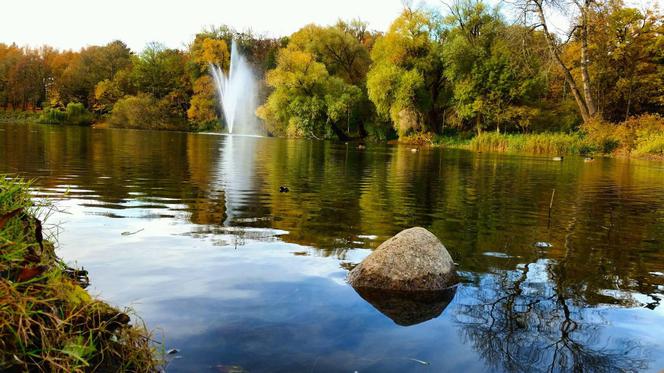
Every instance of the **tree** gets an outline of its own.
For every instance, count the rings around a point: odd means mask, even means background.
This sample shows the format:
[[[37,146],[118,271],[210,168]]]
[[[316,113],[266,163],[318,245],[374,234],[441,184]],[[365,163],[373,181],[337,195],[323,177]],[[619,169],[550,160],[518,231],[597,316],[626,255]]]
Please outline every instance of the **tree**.
[[[399,17],[394,21],[385,35],[377,39],[371,54],[373,62],[367,78],[367,86],[369,98],[374,104],[379,115],[385,120],[390,120],[399,134],[404,135],[410,131],[430,131],[441,132],[442,113],[447,101],[447,95],[445,81],[443,74],[442,46],[443,32],[442,23],[435,13],[418,10],[405,9]]]
[[[103,46],[93,46],[82,49],[78,54],[74,54],[59,78],[55,80],[53,89],[58,91],[55,95],[61,100],[56,105],[63,106],[69,102],[81,102],[87,107],[91,107],[94,97],[95,86],[100,82],[107,79],[111,81],[118,72],[130,67],[132,54],[128,47],[122,41],[115,41]]]
[[[149,43],[142,53],[134,58],[131,80],[138,92],[149,93],[159,100],[173,91],[177,90],[184,91],[190,91],[190,85],[186,69],[187,56],[180,51],[166,48],[162,45],[157,43]]]
[[[193,93],[187,113],[188,119],[196,124],[201,128],[211,126],[218,122],[219,118],[218,106],[216,98],[216,92],[213,80],[211,79],[209,71],[211,64],[218,66],[227,71],[230,64],[230,54],[228,46],[223,39],[216,39],[198,34],[190,49],[191,60],[190,65],[191,77],[193,84]]]
[[[591,83],[588,68],[590,64],[588,53],[588,47],[589,27],[588,20],[594,0],[518,0],[515,4],[521,9],[524,22],[534,28],[541,28],[545,35],[552,56],[563,73],[567,84],[577,104],[581,116],[584,122],[590,121],[596,115],[596,109],[591,90]],[[546,15],[546,9],[551,7],[566,9],[576,7],[581,14],[568,18],[572,27],[568,40],[575,34],[581,43],[580,64],[583,88],[583,95],[577,80],[573,75],[571,67],[563,60],[563,45],[550,29]]]
[[[521,129],[528,127],[531,119],[539,111],[532,107],[536,98],[541,97],[545,87],[540,69],[541,63],[535,58],[522,55],[520,48],[514,48],[520,40],[526,40],[530,31],[518,26],[506,26],[494,8],[493,12],[480,1],[466,0],[454,3],[450,8],[450,16],[446,18],[447,23],[454,26],[449,32],[443,53],[446,64],[445,75],[452,86],[455,115],[459,124],[473,123],[478,135],[484,127],[493,126],[499,133],[501,127],[512,124]]]
[[[289,47],[306,51],[313,54],[318,62],[323,63],[330,74],[342,78],[348,83],[358,85],[364,81],[371,61],[368,50],[345,23],[340,23],[336,26],[324,27],[309,24],[290,36]]]
[[[317,138],[329,136],[333,133],[342,140],[347,136],[341,130],[338,125],[343,117],[340,113],[344,111],[348,113],[355,104],[357,98],[360,94],[358,88],[345,82],[341,78],[330,76],[323,63],[317,62],[313,54],[289,47],[279,51],[277,67],[267,73],[267,84],[274,89],[265,104],[258,109],[257,114],[265,121],[271,133],[293,136],[305,136]]]
[[[661,112],[664,107],[664,70],[662,66],[664,59],[664,18],[655,10],[642,11],[634,8],[626,8],[621,0],[612,0],[597,6],[589,16],[589,55],[594,63],[590,68],[590,74],[595,92],[597,109],[606,120],[617,121],[626,120],[631,115],[636,115],[648,112]],[[578,42],[570,44],[572,55],[578,48]]]

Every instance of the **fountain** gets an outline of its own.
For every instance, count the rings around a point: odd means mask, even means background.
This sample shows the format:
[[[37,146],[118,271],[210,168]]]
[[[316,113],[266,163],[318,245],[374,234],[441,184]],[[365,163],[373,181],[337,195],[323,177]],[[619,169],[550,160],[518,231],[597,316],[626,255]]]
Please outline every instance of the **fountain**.
[[[244,56],[240,54],[234,40],[231,47],[231,55],[230,68],[227,74],[219,65],[211,64],[210,69],[217,90],[219,102],[225,118],[229,134],[234,134],[255,135],[259,134],[259,121],[255,114],[258,100],[257,95],[258,88],[257,80],[251,67]]]

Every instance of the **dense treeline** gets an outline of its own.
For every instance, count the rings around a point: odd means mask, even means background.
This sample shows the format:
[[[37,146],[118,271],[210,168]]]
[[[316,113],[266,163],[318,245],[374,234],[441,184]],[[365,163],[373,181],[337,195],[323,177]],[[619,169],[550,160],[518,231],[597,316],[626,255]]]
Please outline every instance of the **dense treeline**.
[[[115,126],[174,129],[209,129],[224,124],[208,69],[212,62],[228,70],[231,40],[235,40],[262,79],[261,94],[264,104],[256,111],[270,134],[283,136],[346,139],[355,137],[428,139],[446,133],[452,133],[573,131],[582,126],[610,143],[611,125],[650,113],[646,121],[662,128],[660,115],[664,110],[664,19],[656,8],[642,10],[625,6],[621,0],[517,0],[504,13],[478,0],[457,0],[438,9],[406,7],[385,33],[371,32],[363,21],[340,22],[331,26],[307,25],[287,38],[271,39],[222,27],[202,31],[185,50],[169,49],[155,42],[136,55],[120,41],[72,52],[43,47],[36,49],[0,44],[0,107],[18,109],[47,108],[43,116],[46,122],[68,121],[68,111],[76,111],[71,120],[80,123],[93,120],[78,106]],[[570,34],[554,33],[548,17],[556,9],[567,9]],[[508,20],[503,13],[520,15]]]
[[[226,27],[219,27],[200,32],[186,50],[169,49],[158,43],[150,43],[139,54],[132,52],[122,41],[115,41],[103,46],[89,46],[77,52],[56,50],[50,47],[32,48],[0,44],[0,108],[19,110],[33,110],[44,109],[40,121],[47,123],[69,123],[78,124],[91,123],[95,118],[122,127],[165,129],[192,129],[211,128],[218,125],[221,113],[216,104],[214,87],[207,71],[209,64],[214,63],[227,68],[230,60],[230,43],[234,39],[260,73],[274,66],[281,40],[256,37],[250,33],[241,33]]]

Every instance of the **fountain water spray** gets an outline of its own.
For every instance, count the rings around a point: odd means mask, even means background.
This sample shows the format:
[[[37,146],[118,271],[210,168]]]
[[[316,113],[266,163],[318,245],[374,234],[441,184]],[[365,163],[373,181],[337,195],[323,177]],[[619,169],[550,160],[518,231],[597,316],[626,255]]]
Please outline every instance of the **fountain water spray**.
[[[258,100],[257,96],[258,90],[257,80],[251,67],[244,56],[239,53],[234,40],[231,47],[231,55],[230,68],[227,74],[222,68],[215,64],[210,64],[210,69],[217,91],[220,105],[226,121],[229,133],[259,135],[259,121],[255,114]]]

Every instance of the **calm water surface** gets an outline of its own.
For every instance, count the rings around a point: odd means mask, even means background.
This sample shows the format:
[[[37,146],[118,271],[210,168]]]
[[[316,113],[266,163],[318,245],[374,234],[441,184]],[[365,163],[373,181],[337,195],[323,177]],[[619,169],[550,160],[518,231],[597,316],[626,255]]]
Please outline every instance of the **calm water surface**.
[[[59,211],[50,216],[49,227],[57,236],[60,256],[91,271],[91,292],[117,305],[132,306],[168,347],[181,349],[180,357],[169,364],[168,372],[350,372],[659,371],[664,368],[664,208],[664,163],[607,159],[586,163],[577,157],[554,163],[547,157],[485,154],[426,148],[414,154],[407,147],[369,146],[362,151],[344,144],[279,139],[29,125],[0,125],[0,172],[36,179],[34,195],[53,198]],[[397,325],[403,315],[387,311],[378,299],[372,306],[344,282],[348,271],[388,237],[415,224],[427,228],[440,238],[458,263],[463,280],[445,309],[409,309],[426,321],[410,326]],[[551,242],[552,248],[534,248],[536,241]],[[279,185],[289,186],[291,193],[279,193]],[[550,219],[549,205],[553,188],[555,193]]]

